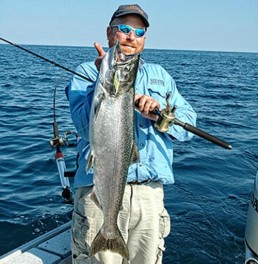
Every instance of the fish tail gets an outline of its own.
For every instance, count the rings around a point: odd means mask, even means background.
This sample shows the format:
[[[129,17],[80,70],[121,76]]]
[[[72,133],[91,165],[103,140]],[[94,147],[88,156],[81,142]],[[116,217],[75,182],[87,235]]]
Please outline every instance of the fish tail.
[[[91,245],[90,254],[91,257],[100,251],[104,251],[109,250],[115,253],[117,253],[121,255],[124,258],[128,260],[129,260],[129,251],[127,246],[118,228],[117,228],[115,237],[113,238],[107,238],[103,235],[102,228],[101,229],[96,236],[93,241]]]

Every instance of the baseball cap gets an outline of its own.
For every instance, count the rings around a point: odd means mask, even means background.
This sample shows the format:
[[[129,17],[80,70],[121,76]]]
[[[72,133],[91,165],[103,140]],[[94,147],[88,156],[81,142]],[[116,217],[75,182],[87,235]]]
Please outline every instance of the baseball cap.
[[[133,5],[120,5],[117,10],[116,10],[111,18],[110,23],[116,18],[126,15],[134,14],[138,15],[142,18],[144,23],[147,26],[145,27],[149,27],[148,16],[139,5],[135,4],[131,4]]]

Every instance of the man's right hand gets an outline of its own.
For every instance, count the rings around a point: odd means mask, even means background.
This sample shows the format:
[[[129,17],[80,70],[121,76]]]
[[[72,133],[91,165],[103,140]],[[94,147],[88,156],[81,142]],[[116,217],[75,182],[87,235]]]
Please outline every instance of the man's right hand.
[[[94,45],[94,46],[96,49],[98,53],[98,56],[96,60],[95,61],[95,65],[98,70],[100,69],[100,66],[103,58],[105,54],[105,52],[101,45],[99,43],[95,42]]]

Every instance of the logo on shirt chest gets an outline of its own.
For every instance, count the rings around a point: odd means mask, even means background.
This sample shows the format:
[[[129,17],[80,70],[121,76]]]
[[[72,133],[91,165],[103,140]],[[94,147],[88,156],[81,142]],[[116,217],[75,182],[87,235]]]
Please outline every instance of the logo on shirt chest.
[[[155,79],[150,79],[150,84],[153,85],[161,86],[165,86],[165,84],[163,80]]]

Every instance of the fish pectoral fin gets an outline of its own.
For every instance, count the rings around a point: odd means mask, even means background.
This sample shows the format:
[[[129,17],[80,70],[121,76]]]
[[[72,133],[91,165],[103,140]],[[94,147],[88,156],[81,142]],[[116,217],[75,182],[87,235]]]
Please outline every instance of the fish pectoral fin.
[[[91,152],[87,160],[86,170],[89,171],[93,164],[94,157],[92,153]]]
[[[97,206],[98,207],[102,210],[102,208],[97,196],[95,190],[93,190],[90,196],[91,199]]]
[[[131,164],[135,163],[140,162],[140,156],[137,144],[136,143],[134,139],[133,144],[132,151],[131,160]]]
[[[113,82],[115,90],[115,94],[117,94],[119,90],[119,82],[118,71],[115,71],[114,78],[114,84]]]

